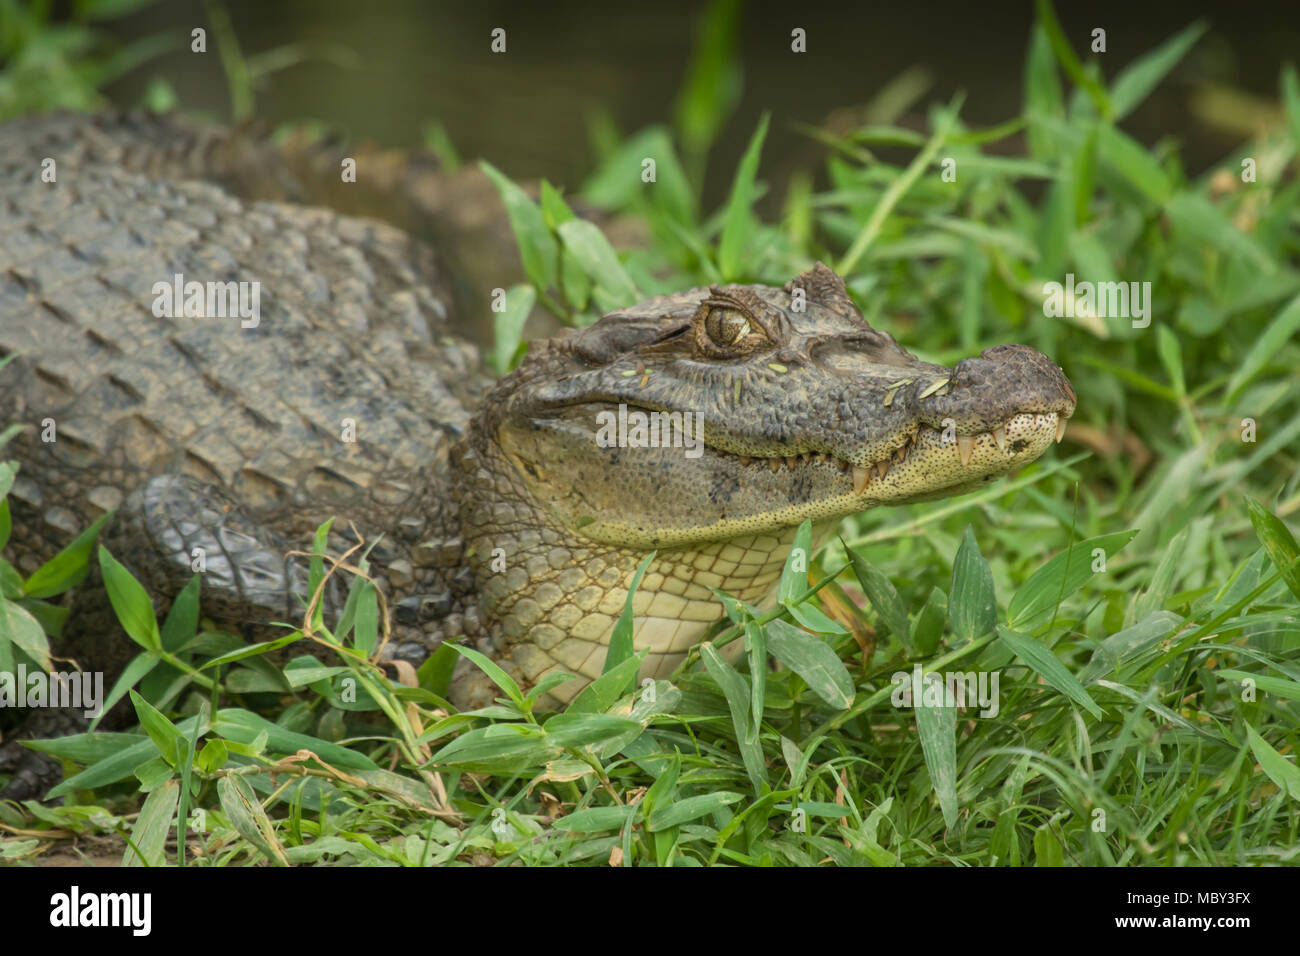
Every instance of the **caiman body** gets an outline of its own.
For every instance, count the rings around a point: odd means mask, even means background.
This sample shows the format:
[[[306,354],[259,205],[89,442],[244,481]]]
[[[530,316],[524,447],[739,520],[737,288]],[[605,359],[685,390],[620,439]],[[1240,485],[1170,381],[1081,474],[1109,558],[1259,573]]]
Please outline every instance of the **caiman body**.
[[[429,247],[392,226],[299,204],[246,199],[267,194],[309,199],[274,150],[160,118],[62,116],[0,126],[0,353],[19,356],[0,372],[0,403],[8,422],[31,426],[9,449],[22,468],[12,490],[14,562],[27,573],[109,509],[117,509],[102,539],[163,604],[189,579],[196,554],[204,555],[203,611],[231,627],[300,619],[306,566],[288,552],[308,547],[315,526],[335,515],[334,549],[379,538],[370,563],[394,610],[394,655],[418,661],[445,639],[467,640],[503,663],[529,686],[558,669],[593,679],[640,559],[657,553],[634,599],[636,646],[650,651],[644,673],[666,676],[721,612],[712,588],[760,604],[779,577],[796,525],[808,518],[827,531],[843,516],[878,505],[942,497],[979,486],[1042,455],[1074,409],[1074,394],[1059,368],[1031,348],[1001,345],[950,369],[920,361],[863,320],[837,275],[819,264],[784,287],[732,286],[687,290],[620,310],[581,332],[535,344],[518,369],[492,385],[474,347],[452,333],[471,317],[456,314],[444,265]],[[157,283],[260,282],[259,320],[156,315]],[[628,440],[610,447],[602,430],[621,409],[624,417],[670,412],[673,424],[700,422],[702,443]],[[106,650],[103,629],[72,626],[65,652],[81,661],[126,660],[132,650]],[[486,700],[492,689],[462,673],[452,688],[460,705]],[[552,691],[567,700],[584,684],[577,679]],[[56,182],[41,181],[46,158],[56,161]]]

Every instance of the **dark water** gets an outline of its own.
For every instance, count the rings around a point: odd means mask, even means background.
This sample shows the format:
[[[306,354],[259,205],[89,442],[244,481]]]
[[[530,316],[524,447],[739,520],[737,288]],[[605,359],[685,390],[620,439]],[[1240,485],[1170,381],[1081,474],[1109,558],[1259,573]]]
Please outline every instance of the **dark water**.
[[[663,0],[641,3],[377,2],[230,0],[225,4],[245,54],[253,56],[290,44],[348,49],[357,59],[348,67],[313,58],[272,75],[258,91],[256,115],[272,120],[320,119],[353,135],[395,145],[417,143],[426,120],[441,120],[463,157],[486,157],[515,177],[545,177],[573,188],[592,167],[588,117],[602,110],[626,133],[651,123],[671,121],[703,4]],[[735,45],[744,76],[743,97],[725,123],[708,168],[706,196],[715,202],[725,193],[733,167],[763,109],[774,115],[762,166],[765,178],[778,183],[794,167],[818,168],[825,150],[792,127],[798,123],[820,124],[838,111],[864,104],[902,71],[919,66],[929,78],[928,93],[901,120],[920,125],[925,104],[966,90],[965,118],[973,125],[993,124],[1015,115],[1021,104],[1023,62],[1033,14],[1030,3],[754,3],[741,7]],[[1094,26],[1107,29],[1108,50],[1102,61],[1107,76],[1191,21],[1204,16],[1213,29],[1164,85],[1124,126],[1147,143],[1170,136],[1181,144],[1189,171],[1205,169],[1247,134],[1203,121],[1192,94],[1209,86],[1230,86],[1258,98],[1276,99],[1281,63],[1300,57],[1300,2],[1143,2],[1099,0],[1086,3],[1057,2],[1057,10],[1077,52],[1085,53]],[[164,75],[178,91],[181,105],[227,119],[230,107],[219,59],[211,42],[206,57],[181,51],[150,64],[109,91],[118,103],[135,103],[151,75]],[[199,0],[173,0],[117,23],[124,38],[207,24]],[[807,30],[808,53],[790,52],[790,31],[797,26]],[[507,29],[507,53],[489,52],[492,28]]]

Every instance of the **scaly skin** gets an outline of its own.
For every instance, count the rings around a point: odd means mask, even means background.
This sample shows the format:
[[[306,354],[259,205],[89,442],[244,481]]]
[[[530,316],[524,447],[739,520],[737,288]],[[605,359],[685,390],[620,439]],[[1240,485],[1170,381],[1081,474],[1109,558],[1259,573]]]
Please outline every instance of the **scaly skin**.
[[[23,469],[12,491],[14,561],[28,572],[107,509],[119,509],[103,540],[148,586],[161,610],[189,577],[193,550],[204,549],[204,612],[251,633],[270,620],[296,618],[306,576],[299,560],[286,557],[328,516],[380,545],[370,558],[396,612],[395,654],[417,662],[446,638],[468,638],[530,685],[560,668],[580,676],[553,692],[567,700],[598,673],[634,569],[649,549],[657,554],[634,600],[636,645],[650,650],[646,672],[665,677],[721,611],[711,587],[759,604],[778,578],[797,525],[807,518],[824,534],[842,517],[873,506],[947,496],[979,486],[1042,455],[1074,409],[1075,396],[1059,368],[1033,349],[1003,345],[949,369],[919,361],[865,322],[838,277],[820,263],[781,290],[757,285],[696,289],[639,303],[569,336],[542,342],[489,392],[475,348],[452,336],[443,269],[430,249],[391,227],[306,206],[244,200],[232,193],[300,196],[302,188],[271,148],[166,119],[55,117],[20,121],[0,129],[0,351],[21,356],[0,374],[0,408],[34,429],[11,446]],[[153,284],[179,273],[200,281],[261,281],[262,322],[248,330],[232,319],[159,318],[152,314]],[[699,415],[704,441],[697,458],[681,447],[600,447],[598,415],[619,408]],[[103,640],[103,620],[74,607],[63,652],[110,673],[132,654],[126,639]],[[477,674],[461,671],[452,689],[458,705],[475,706],[496,694]],[[40,183],[40,159],[58,160],[58,183]],[[41,441],[45,421],[53,420],[58,441]],[[356,441],[345,441],[345,418],[356,422]]]

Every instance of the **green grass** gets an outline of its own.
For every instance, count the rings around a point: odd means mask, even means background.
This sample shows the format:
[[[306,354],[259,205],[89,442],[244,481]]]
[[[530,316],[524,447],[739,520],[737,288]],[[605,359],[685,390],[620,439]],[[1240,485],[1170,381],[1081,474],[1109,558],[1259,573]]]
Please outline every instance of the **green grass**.
[[[1080,399],[1071,438],[1014,479],[958,500],[859,514],[813,564],[817,592],[792,564],[771,613],[722,600],[727,617],[671,680],[640,687],[625,631],[617,632],[606,674],[561,714],[545,714],[501,672],[497,705],[458,715],[443,700],[456,650],[444,648],[407,687],[387,681],[369,659],[385,628],[375,589],[354,574],[350,616],[332,632],[313,620],[296,661],[280,670],[206,626],[188,597],[158,625],[141,590],[100,551],[118,610],[141,649],[133,699],[142,730],[42,744],[70,761],[64,807],[0,808],[0,822],[24,831],[0,840],[0,857],[38,860],[48,833],[121,832],[149,863],[567,864],[1216,865],[1296,863],[1300,841],[1300,550],[1290,529],[1300,505],[1299,184],[1300,84],[1289,66],[1280,80],[1286,121],[1190,179],[1170,141],[1142,147],[1120,125],[1201,34],[1194,25],[1112,78],[1075,57],[1046,5],[1027,54],[1023,113],[990,130],[969,129],[956,102],[932,106],[927,130],[899,127],[881,104],[870,125],[844,137],[814,131],[828,149],[826,190],[796,178],[772,222],[755,213],[774,198],[760,174],[764,139],[794,134],[776,118],[759,123],[722,209],[700,209],[702,153],[732,99],[723,5],[705,29],[675,127],[596,137],[604,152],[582,198],[647,222],[652,242],[616,251],[547,184],[536,202],[488,166],[508,205],[529,281],[498,321],[494,362],[504,371],[523,355],[522,322],[535,301],[575,326],[650,294],[717,281],[785,282],[819,258],[840,269],[867,317],[924,358],[950,363],[985,346],[1014,341],[1038,347],[1063,365]],[[58,611],[40,602],[74,583],[93,554],[88,542],[27,580],[0,566],[7,629],[0,650],[37,661]],[[1154,307],[1147,329],[1122,320],[1046,318],[1043,286],[1071,271],[1081,280],[1150,281]],[[892,674],[983,670],[1000,676],[999,713],[892,705]],[[178,856],[174,824],[197,809],[202,827]],[[746,648],[733,667],[715,649],[739,641]],[[643,158],[656,159],[656,182],[642,182]],[[1256,181],[1242,182],[1242,159],[1255,160]],[[956,182],[941,178],[945,159],[955,160]]]
[[[125,45],[115,42],[104,24],[155,4],[158,0],[78,0],[58,18],[51,0],[0,0],[0,90],[0,120],[52,109],[94,110],[108,105],[100,89],[163,54],[186,47],[189,38],[178,33],[157,33]],[[167,110],[177,101],[172,86],[160,77],[153,79],[146,96],[147,106]]]

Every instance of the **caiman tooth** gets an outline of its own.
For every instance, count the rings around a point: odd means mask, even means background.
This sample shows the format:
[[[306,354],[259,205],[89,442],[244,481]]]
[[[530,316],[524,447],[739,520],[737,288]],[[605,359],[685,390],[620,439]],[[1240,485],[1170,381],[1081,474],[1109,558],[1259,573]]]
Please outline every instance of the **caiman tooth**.
[[[1056,428],[1056,432],[1055,439],[1058,444],[1062,441],[1066,430],[1067,419],[1063,417],[1058,417]]]
[[[853,480],[854,492],[859,494],[867,487],[870,477],[869,469],[857,466],[853,466]]]
[[[896,462],[901,463],[905,461],[911,444],[905,444],[895,451],[895,458]]]
[[[798,458],[794,456],[786,456],[784,460],[787,466],[791,468],[795,467],[796,463],[798,462]]]
[[[752,457],[746,456],[741,456],[741,463],[746,466],[752,463]]]
[[[771,471],[774,473],[779,470],[781,460],[778,458],[771,458],[770,463]]]
[[[968,465],[973,454],[975,440],[973,436],[957,435],[957,442],[960,460],[963,467]]]
[[[878,476],[882,479],[887,475],[889,468],[888,461],[882,460],[875,465]]]
[[[1005,432],[1002,427],[998,427],[992,430],[992,435],[1000,450],[1004,451],[1006,450],[1007,442]]]

